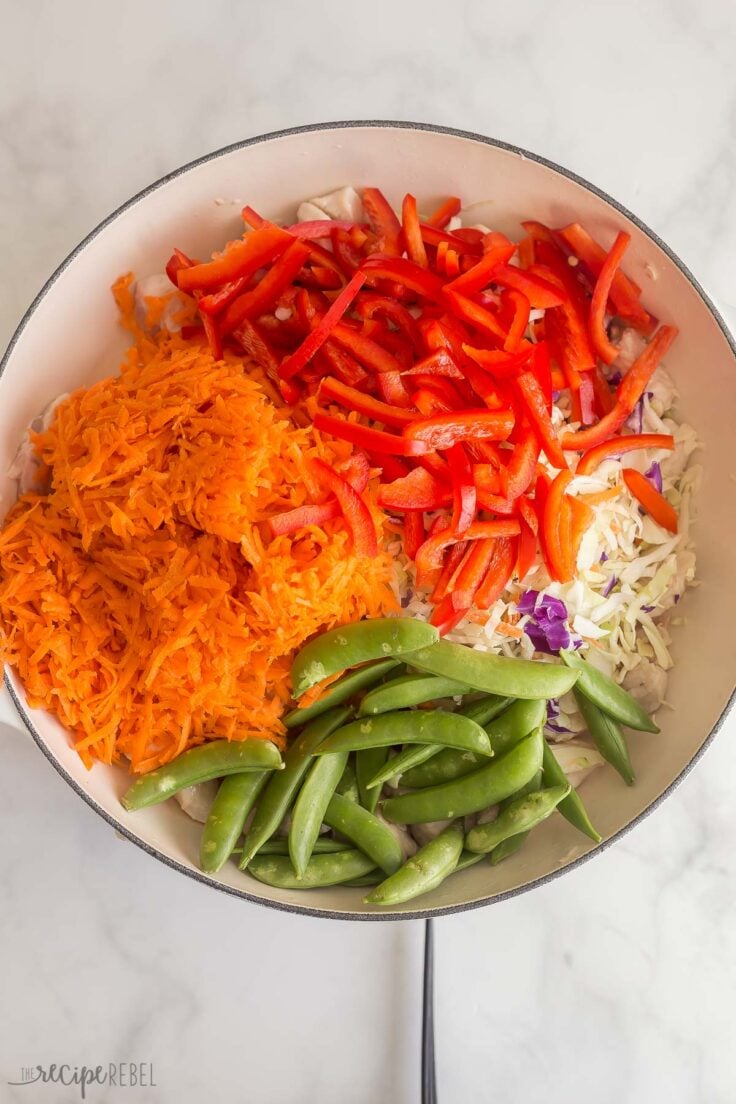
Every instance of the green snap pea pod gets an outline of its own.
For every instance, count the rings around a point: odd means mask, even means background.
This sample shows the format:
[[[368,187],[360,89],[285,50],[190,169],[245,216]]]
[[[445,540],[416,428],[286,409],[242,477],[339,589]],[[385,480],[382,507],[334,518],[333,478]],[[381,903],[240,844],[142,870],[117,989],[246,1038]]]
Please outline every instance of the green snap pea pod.
[[[340,706],[319,717],[308,725],[296,738],[286,753],[284,770],[272,776],[261,797],[245,840],[240,866],[243,870],[261,847],[277,830],[289,809],[300,784],[310,764],[313,752],[317,745],[351,716],[351,709],[346,706]]]
[[[450,782],[403,794],[386,800],[383,804],[383,816],[393,822],[403,824],[424,823],[467,815],[487,808],[516,793],[532,779],[541,766],[543,740],[538,729],[522,740],[498,759],[470,774]]]
[[[389,754],[389,747],[365,748],[355,753],[356,774],[361,805],[371,813],[375,811],[380,793],[380,788],[369,788],[368,784],[375,775],[385,764]]]
[[[454,713],[439,711],[400,711],[359,719],[343,727],[324,740],[315,751],[316,756],[341,751],[354,751],[377,746],[392,746],[396,744],[432,744],[459,748],[488,756],[492,754],[490,741],[484,729],[468,718]]]
[[[397,677],[370,691],[364,697],[358,710],[358,716],[378,714],[411,707],[427,702],[464,695],[470,691],[467,684],[441,676],[428,674],[410,674]]]
[[[302,877],[308,865],[326,810],[347,763],[348,755],[346,751],[314,759],[294,805],[289,836],[289,853],[294,870],[298,878]]]
[[[569,795],[562,800],[558,807],[559,812],[575,827],[597,843],[601,842],[601,837],[592,824],[582,801],[575,789],[571,788]],[[543,780],[546,787],[564,785],[568,780],[555,755],[545,739],[543,751]]]
[[[292,710],[283,717],[283,723],[289,729],[303,726],[332,708],[346,701],[359,691],[373,685],[391,671],[400,666],[399,660],[385,659],[348,672],[328,688],[320,700],[309,706]]]
[[[463,681],[479,691],[515,698],[546,699],[559,697],[571,689],[578,677],[578,672],[562,664],[514,659],[474,650],[465,646],[442,640],[428,647],[424,647],[405,658],[409,666]]]
[[[463,832],[460,824],[452,824],[426,845],[421,848],[394,873],[364,898],[364,903],[378,905],[395,905],[408,901],[437,887],[455,869],[463,847]]]
[[[401,847],[396,837],[387,825],[359,805],[335,793],[327,806],[323,819],[324,823],[348,839],[386,873],[391,874],[401,866],[403,856]]]
[[[514,702],[486,726],[494,753],[499,756],[540,725],[545,716],[545,702],[522,699]],[[471,753],[447,749],[418,767],[406,771],[402,776],[402,784],[410,788],[425,788],[465,776],[484,764],[485,760]]]
[[[368,887],[375,886],[381,883],[385,877],[383,872],[379,870],[374,871],[360,877],[341,883],[347,887]]]
[[[576,700],[589,732],[599,752],[620,775],[629,786],[634,783],[634,773],[624,735],[618,723],[581,692],[575,692]]]
[[[336,793],[346,798],[355,803],[359,802],[359,793],[355,768],[352,761],[348,760],[345,768],[336,788]]]
[[[433,644],[438,638],[438,630],[429,624],[410,618],[381,618],[361,621],[331,630],[310,641],[297,655],[293,663],[291,673],[294,698],[298,698],[312,686],[333,674],[372,660],[405,655]]]
[[[500,697],[496,695],[488,695],[477,701],[465,704],[457,711],[475,721],[483,727],[506,710],[515,699],[508,697]]]
[[[321,834],[315,842],[313,848],[313,854],[334,853],[352,849],[350,844]],[[267,841],[259,848],[258,855],[288,855],[288,838],[275,838]]]
[[[281,769],[283,765],[278,749],[270,741],[254,739],[239,741],[218,740],[209,742],[186,751],[171,762],[148,773],[137,780],[122,797],[122,803],[127,810],[134,811],[164,801],[183,788],[214,779],[248,771],[274,770]]]
[[[373,861],[355,848],[330,854],[314,854],[299,877],[295,874],[289,858],[278,855],[256,855],[249,864],[248,873],[260,881],[273,887],[287,889],[311,889],[345,883],[368,874],[374,867]]]
[[[461,854],[453,873],[455,873],[474,865],[486,857],[483,853],[475,853],[464,849]]]
[[[385,781],[398,776],[438,754],[443,749],[438,745],[418,745],[405,748],[395,756],[387,761],[383,766],[368,782],[368,789],[377,790]]]
[[[497,865],[517,852],[522,846],[530,834],[531,830],[516,834],[506,839],[497,845],[491,853],[489,857],[492,865]]]
[[[502,810],[494,821],[476,826],[470,830],[466,838],[466,848],[473,852],[489,853],[500,843],[506,839],[523,832],[530,830],[547,818],[570,792],[570,785],[545,788],[514,799]]]
[[[622,724],[635,729],[655,733],[660,731],[658,727],[634,698],[611,678],[573,652],[563,650],[560,654],[566,666],[580,673],[576,689],[606,714]]]
[[[231,775],[223,779],[211,807],[202,832],[200,847],[200,865],[203,871],[213,873],[219,871],[232,853],[242,832],[245,821],[269,778],[269,772],[252,771],[247,773]]]

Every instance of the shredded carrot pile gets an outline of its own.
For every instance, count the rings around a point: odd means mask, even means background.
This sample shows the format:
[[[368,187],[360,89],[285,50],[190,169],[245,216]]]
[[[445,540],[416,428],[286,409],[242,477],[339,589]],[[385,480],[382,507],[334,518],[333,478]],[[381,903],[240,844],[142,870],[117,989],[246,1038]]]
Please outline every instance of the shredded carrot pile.
[[[269,540],[264,521],[273,514],[326,497],[308,478],[307,460],[319,456],[333,464],[345,459],[351,447],[298,426],[272,400],[273,391],[261,370],[231,353],[215,362],[202,340],[162,333],[155,339],[136,328],[129,276],[114,288],[125,323],[137,338],[117,375],[71,395],[56,411],[51,427],[32,439],[51,476],[50,491],[23,495],[9,513],[0,536],[0,642],[2,659],[17,669],[32,706],[50,709],[71,732],[75,746],[88,767],[95,760],[127,763],[134,772],[148,771],[209,738],[285,738],[280,716],[290,696],[289,667],[294,651],[317,630],[394,610],[390,557],[358,558],[342,521]]]

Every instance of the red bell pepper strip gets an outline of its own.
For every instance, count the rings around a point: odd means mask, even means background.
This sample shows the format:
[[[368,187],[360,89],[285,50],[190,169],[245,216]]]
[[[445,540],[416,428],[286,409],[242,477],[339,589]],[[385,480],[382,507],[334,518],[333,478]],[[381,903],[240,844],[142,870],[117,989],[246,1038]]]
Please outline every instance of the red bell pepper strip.
[[[446,349],[441,348],[414,364],[415,365],[402,373],[404,378],[416,376],[428,376],[453,379],[464,379],[462,373],[458,368],[450,352]]]
[[[247,225],[253,228],[260,228],[266,225],[266,220],[255,211],[250,205],[246,205],[241,210],[241,217],[246,224]]]
[[[418,511],[411,511],[406,514],[403,525],[403,549],[405,553],[412,561],[425,539],[425,535],[423,514]]]
[[[447,276],[452,279],[459,276],[460,272],[460,262],[458,253],[454,250],[448,248],[444,257],[444,270]]]
[[[311,264],[332,270],[340,279],[341,285],[345,283],[347,279],[352,273],[353,268],[343,266],[333,252],[320,245],[316,241],[309,239],[301,239],[306,246],[309,252],[309,258]]]
[[[367,427],[360,424],[331,416],[318,411],[313,420],[314,427],[339,439],[348,441],[365,449],[370,453],[385,453],[396,456],[417,456],[422,450],[421,445],[397,435]]]
[[[545,397],[548,411],[551,413],[553,401],[552,396],[553,388],[552,371],[550,359],[549,347],[546,341],[539,341],[533,347],[529,361],[529,369],[536,379]]]
[[[408,256],[415,263],[423,267],[427,268],[427,259],[426,250],[422,239],[416,199],[412,194],[408,193],[404,198],[402,208],[402,216],[403,236]]]
[[[643,307],[639,301],[640,287],[621,271],[617,271],[611,284],[610,295],[614,313],[628,322],[635,328],[646,335],[652,334],[657,322]],[[572,223],[556,233],[562,239],[577,258],[585,264],[595,278],[599,275],[606,258],[606,252],[588,233],[579,223]]]
[[[396,408],[409,408],[411,404],[411,398],[399,371],[386,371],[378,373],[376,380],[377,388],[384,402]]]
[[[544,517],[551,484],[551,480],[540,464],[534,487],[534,496],[532,503],[538,519],[538,539],[543,558],[549,574],[553,577],[549,567],[549,558],[547,552],[544,525]]]
[[[452,248],[461,256],[479,256],[482,252],[482,239],[469,240],[462,236],[462,232],[451,232],[439,229],[427,223],[420,223],[420,229],[423,242],[438,249],[443,248]]]
[[[405,258],[378,254],[373,254],[363,262],[361,269],[371,279],[383,279],[394,281],[419,295],[437,302],[442,302],[442,283],[436,275]]]
[[[287,380],[298,374],[327,339],[334,328],[350,306],[365,280],[365,273],[357,272],[339,294],[318,324],[308,335],[300,347],[289,357],[282,362],[280,370],[281,378]]]
[[[628,233],[621,231],[617,236],[600,270],[592,296],[589,317],[589,329],[592,342],[598,355],[605,363],[610,364],[617,358],[619,350],[609,339],[605,327],[604,317],[613,280],[620,266],[622,259],[631,239]]]
[[[310,526],[322,527],[326,522],[340,516],[340,507],[336,499],[332,499],[322,504],[302,506],[275,516],[269,519],[267,523],[272,536],[290,535],[300,529]]]
[[[364,259],[363,254],[353,241],[351,234],[340,230],[334,230],[331,235],[332,250],[337,261],[346,272],[353,273],[362,263]]]
[[[335,402],[347,409],[355,411],[367,417],[389,426],[401,427],[419,418],[419,413],[392,406],[342,383],[334,378],[326,378],[321,381],[318,392],[318,401],[323,402],[328,401]]]
[[[527,491],[535,478],[536,466],[540,452],[540,446],[538,437],[528,426],[524,426],[510,457],[506,470],[506,485],[505,494],[508,499],[514,500]]]
[[[519,241],[517,248],[520,267],[523,269],[527,269],[535,263],[535,244],[534,239],[530,234]]]
[[[485,576],[475,595],[475,605],[481,609],[488,609],[502,594],[509,582],[513,571],[516,558],[515,542],[506,537],[502,537],[495,541],[491,559]]]
[[[452,503],[452,492],[445,483],[423,467],[417,467],[408,474],[380,487],[378,494],[378,502],[384,509],[404,511],[435,511]]]
[[[431,451],[417,457],[418,464],[446,485],[448,489],[451,489],[451,476],[448,463],[437,452]]]
[[[368,456],[372,467],[378,469],[384,481],[394,481],[404,477],[409,474],[410,470],[406,463],[394,455],[374,453],[369,451]]]
[[[396,326],[397,330],[405,336],[411,345],[417,352],[421,350],[423,346],[422,336],[417,322],[405,306],[393,299],[363,290],[355,301],[354,310],[361,319],[368,320],[373,319],[377,315],[386,319]]]
[[[551,463],[559,468],[568,468],[558,437],[551,420],[547,407],[547,400],[535,376],[530,372],[522,372],[516,380],[515,385],[522,400],[527,414],[539,437],[546,455]]]
[[[280,380],[278,372],[279,366],[279,359],[271,345],[253,323],[245,319],[235,331],[230,335],[252,359],[262,367],[269,377],[279,388],[283,399],[291,405],[299,399],[299,390],[292,382]]]
[[[539,523],[537,515],[530,500],[523,496],[518,499],[517,507],[519,516],[520,530],[518,541],[515,571],[517,579],[521,583],[536,562],[537,538]]]
[[[200,262],[193,260],[181,251],[175,248],[173,253],[166,265],[165,270],[168,277],[171,282],[175,287],[179,288],[179,274],[182,269],[196,267]]]
[[[615,400],[614,394],[599,365],[590,374],[592,381],[594,392],[594,399],[597,413],[600,418],[614,407]]]
[[[461,413],[450,412],[433,418],[422,419],[404,428],[403,436],[413,446],[415,455],[434,450],[448,449],[460,441],[489,438],[495,440],[505,440],[513,428],[514,418],[511,411],[466,410]]]
[[[467,547],[466,541],[460,540],[449,548],[443,567],[437,582],[430,596],[430,601],[436,603],[444,599],[450,589],[452,581],[465,555]]]
[[[562,305],[567,299],[565,291],[551,283],[533,270],[524,271],[516,267],[501,263],[495,270],[492,278],[494,283],[519,291],[527,297],[533,309],[545,309]]]
[[[428,538],[418,551],[415,560],[418,585],[423,586],[435,571],[441,570],[445,548],[457,541],[449,529],[445,529]],[[467,541],[507,536],[517,536],[519,531],[519,523],[515,519],[473,522],[462,538]]]
[[[657,331],[647,346],[624,377],[617,391],[615,404],[611,411],[592,427],[573,433],[563,434],[562,445],[564,449],[586,450],[606,440],[616,433],[630,415],[645,390],[650,378],[677,335],[678,331],[676,327],[664,324]]]
[[[343,383],[355,388],[365,387],[370,378],[364,368],[347,352],[328,339],[316,355],[317,358],[322,358],[331,373]]]
[[[529,301],[524,294],[509,287],[502,295],[502,304],[511,308],[512,315],[511,320],[504,344],[504,350],[511,353],[517,352],[524,337],[529,323],[530,307]]]
[[[438,630],[440,637],[444,636],[457,626],[464,618],[469,610],[465,609],[456,610],[453,604],[452,595],[448,594],[442,599],[434,609],[430,617],[430,623],[435,626]]]
[[[476,510],[477,496],[472,468],[466,452],[462,445],[458,443],[448,450],[448,462],[452,480],[453,494],[453,510],[451,522],[451,530],[456,537],[461,538],[474,519]]]
[[[338,322],[333,328],[331,336],[333,340],[346,349],[364,366],[376,372],[396,372],[400,374],[401,366],[392,353],[376,342],[362,334],[343,322]]]
[[[622,473],[624,481],[630,491],[647,513],[661,526],[670,532],[677,533],[678,529],[678,516],[671,504],[652,485],[641,473],[634,469],[624,468]]]
[[[555,244],[543,240],[536,243],[537,261],[542,263],[534,266],[534,270],[555,286],[564,289],[567,294],[567,301],[558,308],[553,308],[545,313],[545,337],[551,341],[554,335],[557,347],[553,352],[567,374],[573,371],[577,373],[589,370],[595,366],[596,362],[587,327],[588,303],[583,290],[564,256]]]
[[[506,338],[506,332],[493,314],[486,309],[465,296],[454,291],[450,285],[446,285],[445,290],[447,299],[454,314],[480,332],[494,339],[498,344],[503,345]]]
[[[461,200],[457,197],[448,197],[433,213],[428,219],[427,223],[432,226],[442,229],[447,225],[452,218],[459,214],[461,207]]]
[[[631,434],[623,436],[616,436],[588,450],[579,460],[576,471],[576,475],[588,475],[598,467],[603,461],[612,457],[617,457],[634,450],[647,448],[662,449],[670,451],[674,449],[674,437],[666,434]]]
[[[228,333],[237,327],[244,318],[254,318],[268,309],[285,289],[290,286],[300,271],[309,253],[305,243],[295,240],[283,253],[252,290],[247,291],[229,305],[222,317],[223,332]],[[255,235],[264,231],[253,231]]]
[[[447,403],[443,397],[437,394],[437,392],[427,388],[421,387],[411,393],[411,402],[421,413],[426,418],[432,417],[439,414],[446,413],[452,409],[451,405]]]
[[[491,565],[497,540],[488,539],[472,542],[465,555],[463,561],[454,578],[447,587],[454,609],[466,611],[472,607],[477,590],[483,582]]]
[[[377,252],[398,257],[403,251],[403,247],[401,225],[394,211],[381,191],[377,188],[364,188],[362,196],[363,205],[370,227],[376,237]]]
[[[213,318],[206,314],[200,312],[200,316],[209,347],[215,361],[221,359],[223,354],[222,337],[219,326]]]
[[[505,264],[514,254],[516,246],[503,235],[497,234],[484,253],[483,257],[471,268],[452,282],[447,288],[467,296],[480,291],[491,283],[495,281],[495,272],[498,267]]]
[[[245,276],[224,284],[215,291],[200,297],[198,305],[200,311],[214,316],[222,311],[236,298],[246,291],[251,280],[252,276]]]
[[[569,524],[567,533],[562,532],[565,522],[565,512],[563,505],[566,496],[565,492],[573,477],[572,473],[567,469],[558,473],[549,488],[545,503],[543,520],[544,542],[548,570],[553,579],[562,582],[569,581],[572,576],[569,560]]]
[[[181,270],[178,274],[179,286],[181,290],[189,292],[196,290],[203,291],[220,287],[224,283],[246,276],[251,276],[260,268],[269,263],[282,253],[294,242],[293,238],[284,231],[276,227],[267,226],[248,234],[242,239],[232,244],[219,258]]]
[[[460,410],[467,405],[457,388],[446,377],[430,375],[426,377],[418,376],[410,376],[409,382],[434,393],[441,398],[449,410]]]
[[[375,525],[369,509],[358,492],[328,464],[319,459],[313,459],[310,463],[311,472],[320,484],[336,497],[346,524],[352,535],[354,551],[358,556],[375,557],[378,553],[378,545]]]
[[[474,347],[467,343],[463,343],[463,352],[484,368],[496,376],[505,380],[513,377],[528,366],[534,346],[530,345],[518,353],[513,353],[500,349],[487,349]]]
[[[580,420],[582,424],[588,426],[593,424],[595,420],[595,385],[592,377],[597,373],[594,372],[586,372],[580,376],[580,386],[577,394],[579,398],[580,408]]]
[[[358,223],[347,220],[323,219],[300,222],[294,224],[286,228],[287,232],[300,239],[318,240],[330,237],[332,230],[351,231]]]

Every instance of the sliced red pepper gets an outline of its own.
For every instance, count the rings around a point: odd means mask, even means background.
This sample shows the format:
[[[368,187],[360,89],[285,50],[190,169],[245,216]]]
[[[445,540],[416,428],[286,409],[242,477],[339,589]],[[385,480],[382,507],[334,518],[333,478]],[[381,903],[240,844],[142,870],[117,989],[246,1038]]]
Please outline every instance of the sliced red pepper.
[[[507,264],[500,264],[493,273],[493,282],[505,287],[512,288],[524,294],[529,301],[531,307],[535,309],[544,309],[560,306],[564,303],[567,297],[565,291],[531,270],[525,271]]]
[[[370,379],[369,375],[361,365],[347,352],[328,339],[315,356],[323,359],[330,372],[342,382],[352,387],[365,389],[367,381]]]
[[[374,453],[369,450],[368,454],[372,467],[379,469],[382,478],[385,482],[394,481],[408,475],[410,470],[407,464],[396,456],[386,454]]]
[[[378,553],[378,545],[375,525],[369,509],[360,494],[328,464],[319,459],[313,459],[310,463],[310,468],[317,481],[336,497],[346,524],[352,535],[354,550],[358,556],[375,557]]]
[[[518,256],[521,269],[527,269],[535,263],[535,245],[533,237],[529,235],[519,241],[518,246]]]
[[[543,520],[544,542],[548,570],[552,578],[561,582],[569,581],[571,577],[568,552],[569,532],[562,533],[565,521],[563,504],[566,497],[565,492],[573,477],[569,469],[558,473],[549,488],[545,503]]]
[[[452,279],[459,276],[460,272],[460,262],[458,253],[453,249],[448,249],[445,255],[444,262],[444,270],[447,276]]]
[[[348,232],[339,230],[333,230],[331,237],[332,250],[337,261],[346,272],[352,273],[363,263],[364,255],[356,245]]]
[[[564,449],[586,450],[605,441],[617,432],[632,412],[645,390],[650,378],[677,335],[678,331],[676,327],[664,324],[657,331],[649,343],[624,377],[617,391],[615,404],[611,411],[592,427],[573,433],[563,434],[562,445]]]
[[[567,463],[565,459],[559,439],[553,425],[548,411],[546,398],[534,374],[530,372],[523,372],[517,377],[515,384],[524,404],[525,410],[540,439],[545,453],[552,464],[559,468],[567,468]]]
[[[370,338],[365,336],[343,322],[338,322],[333,328],[331,336],[341,346],[349,351],[360,363],[376,372],[395,372],[400,374],[401,366],[394,356],[382,346]]]
[[[266,220],[255,211],[250,205],[245,205],[241,211],[241,217],[246,224],[247,225],[253,228],[260,228],[266,225]]]
[[[271,226],[265,226],[248,234],[242,239],[232,244],[219,258],[179,270],[178,277],[180,289],[189,292],[196,290],[203,291],[220,287],[224,283],[246,276],[251,276],[259,269],[284,252],[294,242],[293,238],[280,228]]]
[[[198,305],[200,311],[214,316],[222,311],[235,299],[247,290],[252,277],[246,276],[222,285],[217,291],[202,296],[199,300]]]
[[[445,529],[428,538],[418,551],[415,560],[418,585],[423,586],[435,571],[441,571],[445,549],[456,541],[449,529]],[[515,519],[474,522],[465,533],[463,539],[467,541],[507,536],[517,536],[519,531],[519,523]]]
[[[605,327],[605,313],[612,284],[631,239],[628,233],[621,231],[617,236],[600,270],[592,296],[589,317],[589,327],[592,343],[598,355],[605,363],[610,364],[617,358],[619,350],[609,339]]]
[[[492,539],[475,541],[471,544],[457,573],[455,578],[448,587],[448,592],[451,596],[453,607],[458,610],[467,610],[472,606],[478,589],[484,581],[494,557],[494,551],[498,540]],[[502,541],[509,538],[498,538]]]
[[[458,215],[461,209],[461,202],[459,198],[452,196],[443,202],[433,213],[428,219],[427,223],[432,226],[442,229],[450,222],[452,218]]]
[[[193,260],[181,251],[175,248],[173,253],[166,265],[165,271],[170,281],[175,287],[179,288],[179,274],[182,269],[196,267],[199,262]]]
[[[611,284],[610,295],[615,314],[628,322],[635,328],[646,335],[652,334],[657,322],[644,308],[639,301],[641,289],[621,271],[617,271]],[[599,275],[606,258],[606,252],[579,223],[572,223],[557,232],[574,254],[585,264],[595,277]]]
[[[573,498],[566,493],[562,498],[560,505],[558,523],[558,533],[560,552],[560,562],[563,573],[561,582],[569,582],[575,577],[576,569],[576,559],[573,548],[572,531],[572,521],[573,513],[572,504]]]
[[[200,313],[201,320],[211,353],[215,360],[221,359],[223,354],[222,337],[219,326],[213,317]]]
[[[634,469],[624,468],[622,473],[624,481],[628,488],[644,509],[658,524],[670,532],[677,533],[678,529],[678,516],[671,504],[652,485],[641,473]]]
[[[583,290],[563,255],[556,245],[545,240],[536,243],[537,260],[542,265],[535,265],[535,270],[544,276],[546,280],[564,289],[568,300],[559,307],[548,310],[545,315],[545,337],[556,345],[553,354],[568,374],[579,373],[593,368],[596,362],[587,327],[588,304]]]
[[[537,515],[531,502],[523,496],[518,499],[517,507],[519,515],[520,531],[517,548],[517,558],[515,568],[516,577],[519,582],[523,581],[536,562],[537,538],[539,523]]]
[[[293,404],[299,397],[299,390],[290,382],[280,380],[278,372],[279,366],[279,359],[272,347],[256,326],[248,320],[244,320],[231,336],[253,360],[261,366],[272,381],[279,386],[282,396],[287,403]]]
[[[428,376],[453,379],[464,379],[462,373],[457,366],[452,355],[447,349],[442,348],[419,361],[411,368],[402,373],[405,378],[416,376]]]
[[[597,365],[595,369],[590,374],[592,381],[594,392],[594,397],[597,414],[601,417],[612,409],[615,403],[615,396],[607,380],[602,372],[601,368]]]
[[[573,572],[576,568],[579,552],[583,537],[595,519],[595,512],[590,506],[577,497],[567,495],[571,512],[571,522],[570,537]]]
[[[422,419],[404,428],[404,437],[414,448],[414,456],[428,451],[449,449],[459,441],[489,438],[495,440],[505,440],[513,428],[514,418],[511,411],[467,410],[461,413],[452,412],[432,418]]]
[[[422,267],[427,267],[427,259],[426,250],[422,239],[416,199],[412,194],[408,193],[404,198],[402,208],[402,215],[403,237],[407,253],[411,260]]]
[[[382,486],[378,493],[378,504],[387,509],[403,511],[435,511],[452,503],[452,492],[445,483],[423,467],[417,467],[408,474]]]
[[[536,466],[540,453],[540,446],[538,437],[526,424],[522,430],[511,455],[506,471],[506,487],[505,494],[508,499],[514,500],[527,491],[535,478]]]
[[[437,302],[442,302],[442,283],[436,275],[407,259],[401,257],[373,254],[362,263],[362,271],[371,279],[385,279],[394,281],[417,294]]]
[[[411,511],[406,514],[403,526],[403,551],[412,561],[425,539],[425,535],[423,514],[418,511]]]
[[[423,388],[430,390],[443,400],[449,410],[460,410],[467,405],[463,397],[455,386],[446,377],[430,375],[426,377],[418,376],[409,377],[409,382]]]
[[[465,555],[467,547],[466,542],[461,540],[450,547],[447,553],[443,567],[438,580],[430,596],[430,600],[434,603],[440,602],[447,595],[451,583]]]
[[[324,268],[331,269],[340,279],[341,285],[345,283],[347,279],[352,273],[353,269],[342,265],[339,260],[332,251],[318,244],[318,242],[308,239],[302,239],[309,252],[309,259],[311,264]]]
[[[331,378],[321,380],[317,398],[322,402],[327,401],[335,402],[347,409],[355,411],[365,416],[389,426],[400,427],[420,418],[416,412],[392,406]]]
[[[440,637],[444,636],[457,626],[464,618],[469,610],[463,609],[457,610],[454,606],[452,596],[448,594],[442,599],[434,609],[430,617],[430,623],[435,626],[438,630]]]
[[[300,239],[317,240],[329,238],[333,230],[350,231],[358,224],[348,220],[327,219],[299,222],[287,227],[285,231]]]
[[[553,386],[549,347],[546,341],[541,341],[534,345],[529,361],[529,369],[536,379],[545,397],[548,411],[551,413],[553,401],[552,396]]]
[[[282,362],[280,373],[282,379],[290,379],[299,373],[325,341],[348,309],[365,281],[365,273],[357,272],[339,294],[318,324],[308,335],[300,347],[289,357]]]
[[[596,469],[603,461],[612,457],[617,457],[631,451],[648,448],[657,449],[662,449],[670,451],[674,449],[674,437],[666,434],[632,434],[624,436],[616,436],[586,451],[578,463],[575,475],[588,475]]]
[[[417,443],[397,435],[367,427],[360,424],[331,416],[318,411],[313,420],[314,427],[339,439],[348,441],[365,449],[370,453],[385,453],[396,456],[416,456],[421,450]]]
[[[322,527],[326,522],[340,516],[340,507],[336,499],[332,499],[322,504],[302,506],[275,516],[269,519],[267,524],[273,536],[290,535],[300,529],[310,526]]]
[[[364,188],[362,198],[363,206],[371,229],[376,239],[377,252],[389,255],[400,256],[403,251],[402,232],[401,225],[393,209],[379,188]]]
[[[421,413],[426,418],[450,411],[453,408],[445,400],[442,396],[438,395],[436,391],[423,387],[421,387],[411,393],[411,402]]]
[[[502,537],[495,541],[491,559],[486,575],[475,595],[475,605],[481,609],[488,609],[503,593],[510,580],[516,559],[515,542],[506,537]]]
[[[425,244],[440,249],[452,248],[461,256],[479,256],[482,252],[482,244],[480,239],[474,239],[470,240],[462,235],[462,232],[451,232],[439,229],[427,223],[422,223],[420,227],[422,238]]]
[[[524,294],[510,287],[502,294],[502,305],[510,307],[511,311],[511,320],[504,343],[504,350],[511,353],[517,352],[524,337],[529,323],[530,309],[530,303]]]
[[[453,494],[453,510],[451,522],[451,530],[456,537],[461,538],[474,519],[476,510],[477,496],[472,468],[466,452],[462,445],[458,443],[450,448],[447,457],[452,480]]]
[[[483,257],[471,268],[448,285],[449,289],[467,296],[480,291],[491,283],[495,281],[495,272],[498,267],[505,264],[514,254],[516,246],[501,234],[497,234],[484,253]]]
[[[394,407],[407,409],[412,405],[410,395],[402,379],[399,370],[388,372],[382,372],[377,375],[376,381],[377,389],[384,402]]]
[[[494,339],[498,344],[503,345],[506,338],[506,332],[493,314],[485,308],[463,295],[453,291],[451,285],[446,285],[445,290],[447,299],[454,314],[455,314],[478,331]]]
[[[422,336],[417,322],[406,307],[392,298],[362,291],[355,303],[355,312],[361,319],[368,320],[377,315],[386,319],[397,327],[398,331],[404,335],[416,351],[420,351],[423,346]]]
[[[232,332],[244,318],[254,318],[263,313],[272,306],[279,296],[293,281],[301,269],[309,253],[305,243],[298,241],[293,241],[253,289],[247,291],[230,304],[223,315],[221,324],[224,333]]]
[[[551,480],[544,469],[540,465],[535,483],[533,504],[538,520],[538,538],[543,557],[548,573],[552,576],[549,565],[549,557],[547,551],[544,524],[544,517],[551,484]]]

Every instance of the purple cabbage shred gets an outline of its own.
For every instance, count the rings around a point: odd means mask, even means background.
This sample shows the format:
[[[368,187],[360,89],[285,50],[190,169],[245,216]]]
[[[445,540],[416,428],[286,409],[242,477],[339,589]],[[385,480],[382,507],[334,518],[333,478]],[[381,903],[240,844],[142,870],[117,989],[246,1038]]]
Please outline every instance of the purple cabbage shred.
[[[608,597],[618,581],[617,576],[612,576],[608,581],[605,586],[601,593],[604,598]]]
[[[546,728],[557,733],[562,734],[567,734],[573,731],[561,725],[557,724],[553,722],[547,722]]]
[[[663,485],[661,470],[660,465],[657,461],[654,461],[644,474],[647,479],[651,482],[654,487],[660,494],[662,493]]]
[[[548,699],[546,707],[547,719],[549,721],[558,717],[560,712],[558,699]]]
[[[653,605],[645,605],[641,607],[642,611],[642,612],[646,612],[648,613],[653,611],[656,607]]]
[[[601,554],[599,563],[606,563],[609,558],[606,552],[604,550]]]
[[[570,647],[570,634],[566,625],[567,611],[565,604],[559,599],[546,595],[541,597],[538,591],[531,590],[524,593],[517,603],[517,609],[522,614],[529,615],[529,620],[523,628],[537,651],[555,656],[560,650]]]

